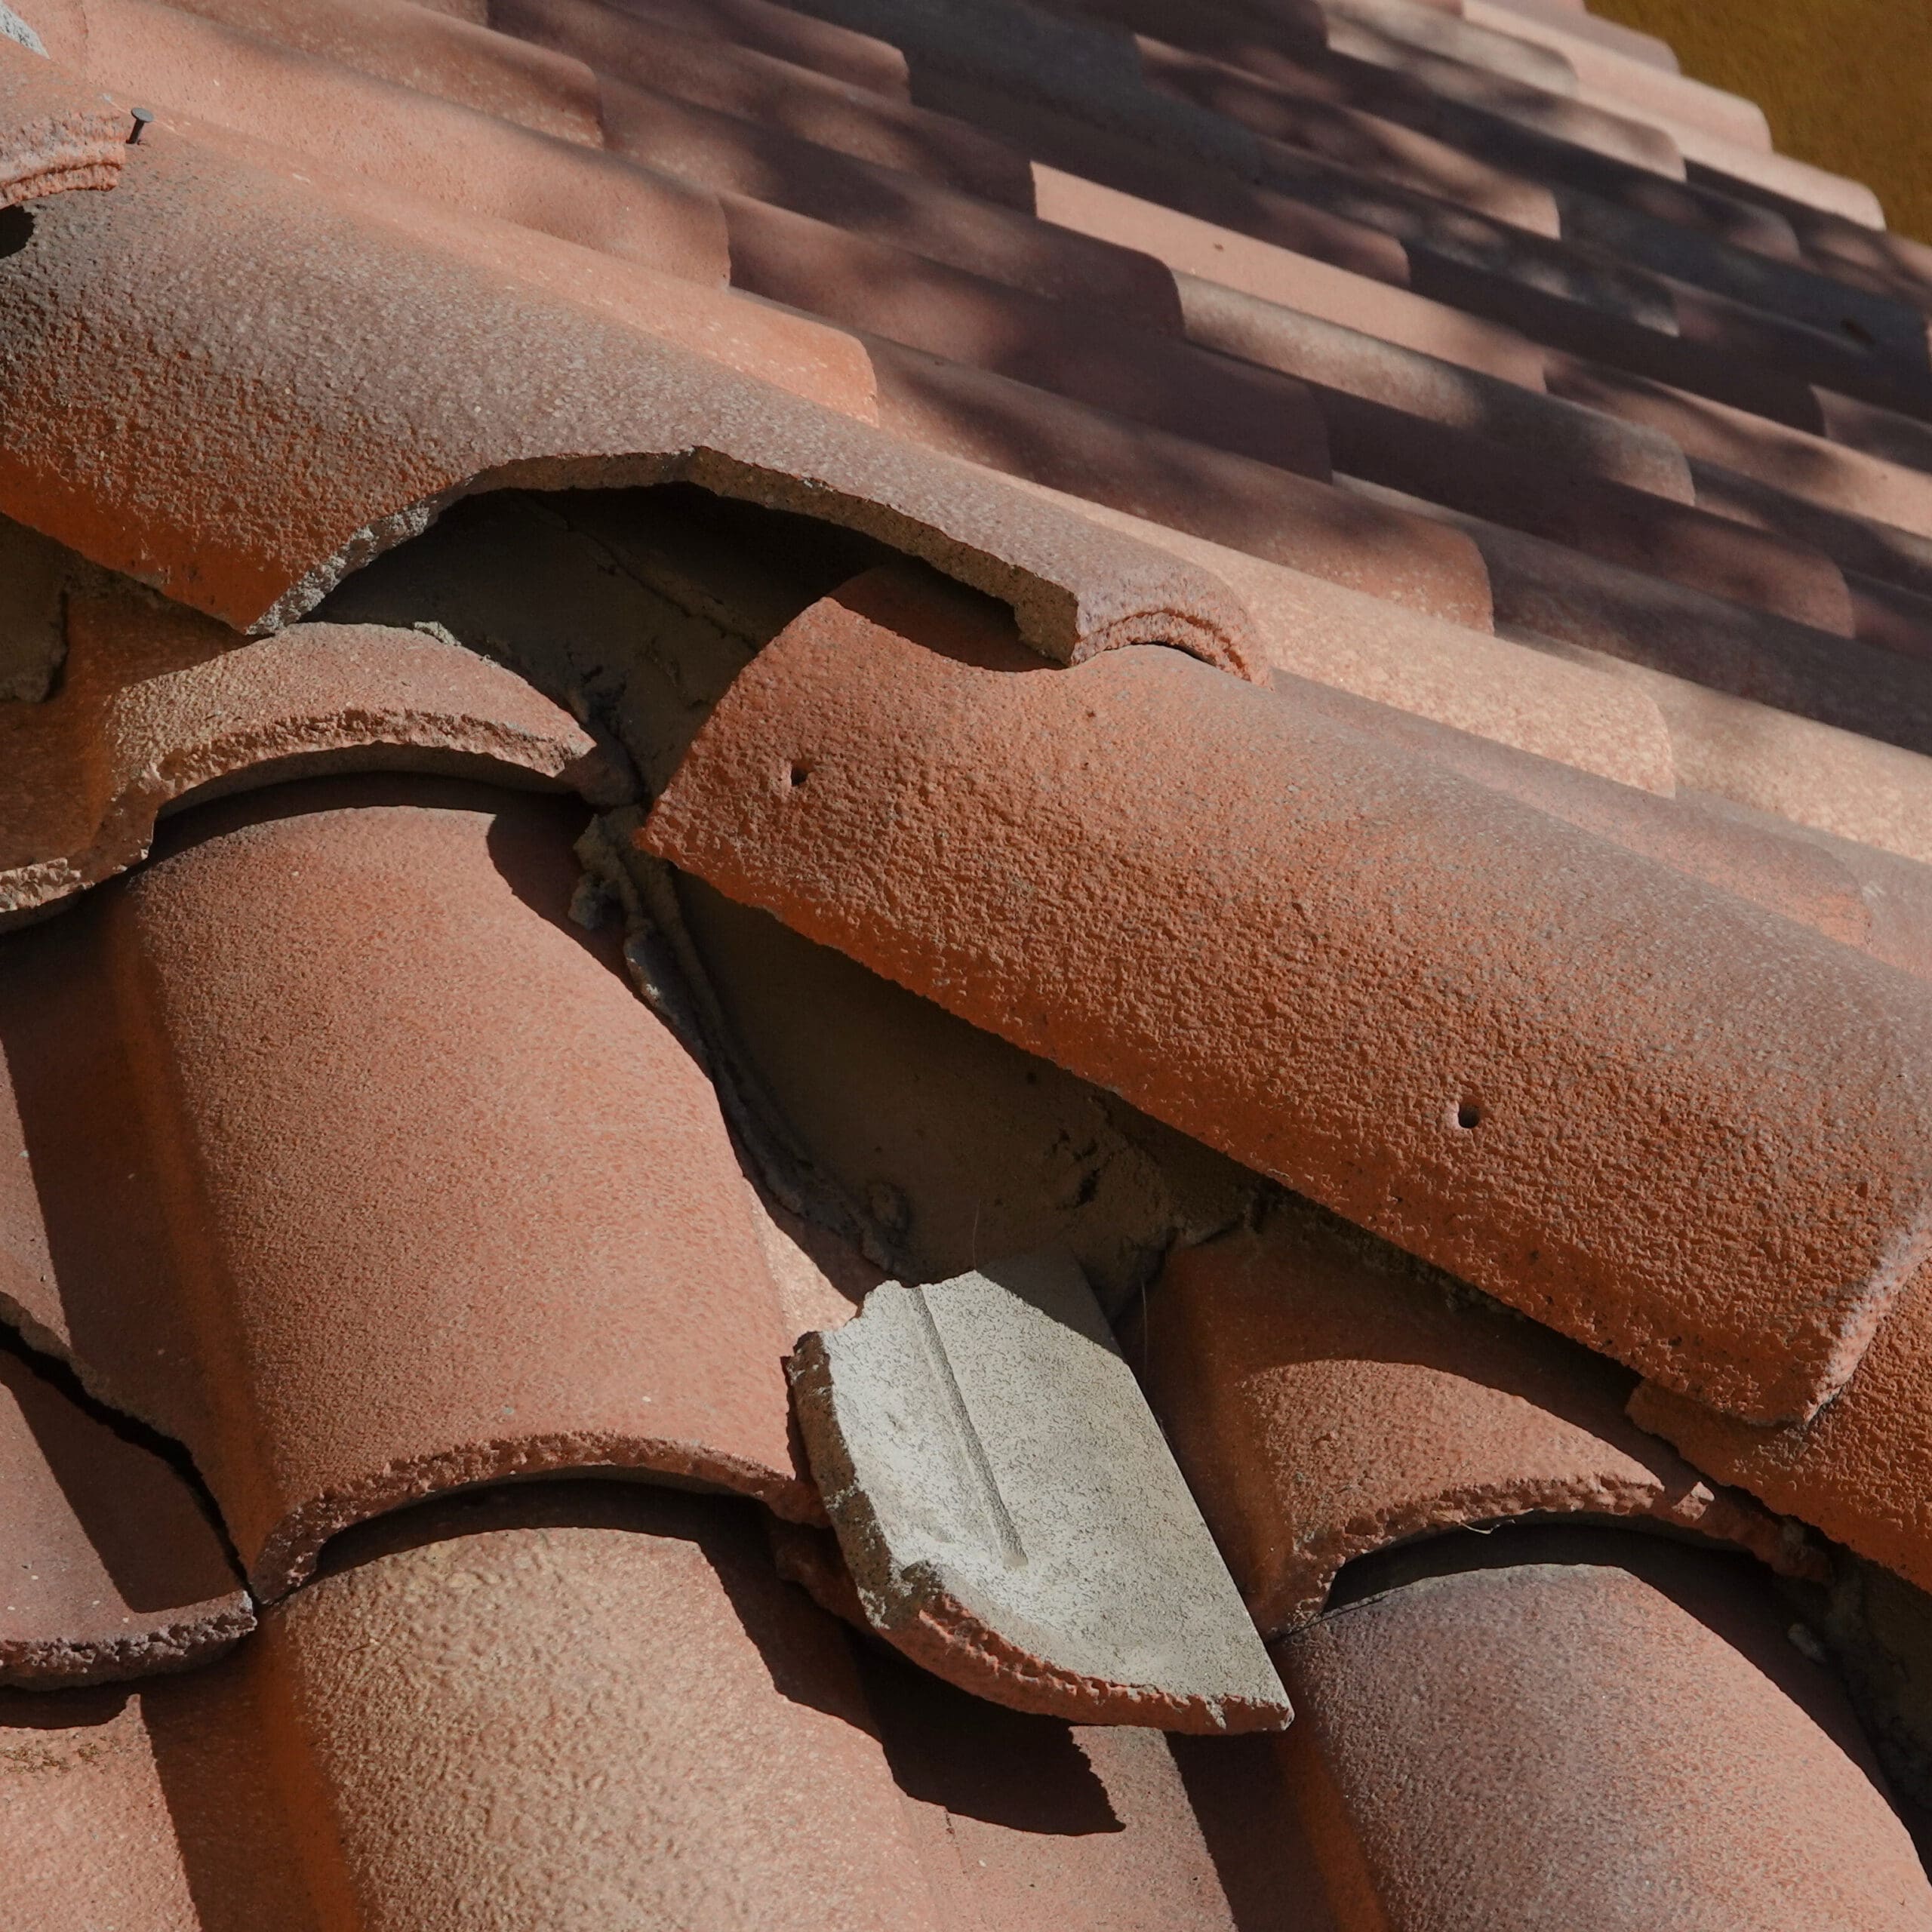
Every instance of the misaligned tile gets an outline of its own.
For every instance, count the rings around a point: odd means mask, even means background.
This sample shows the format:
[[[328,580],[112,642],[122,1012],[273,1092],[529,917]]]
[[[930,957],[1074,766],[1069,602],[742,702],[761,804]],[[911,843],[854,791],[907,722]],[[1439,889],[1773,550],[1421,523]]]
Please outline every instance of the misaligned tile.
[[[1595,1346],[1746,1417],[1809,1414],[1844,1383],[1917,1255],[1932,1139],[1909,1090],[1920,992],[1906,976],[1413,759],[1405,761],[1167,652],[1113,653],[1069,678],[1028,677],[999,623],[921,581],[888,572],[862,580],[795,621],[734,685],[645,826],[647,848],[1291,1186]],[[1798,1189],[1817,1278],[1797,1262],[1773,1284],[1746,1261],[1790,1214]],[[1737,992],[1660,964],[1687,920],[1703,934],[1700,958]],[[1527,987],[1587,956],[1592,998]],[[1153,941],[1180,921],[1217,930],[1213,955]],[[1661,1214],[1658,1192],[1681,1173],[1684,1213]],[[1801,1072],[1789,1055],[1806,1041],[1829,1059]],[[1045,761],[1016,761],[1014,743],[1051,746]],[[1201,1021],[1213,1010],[1242,1016],[1226,1031]],[[1617,1179],[1642,1171],[1641,1201]]]

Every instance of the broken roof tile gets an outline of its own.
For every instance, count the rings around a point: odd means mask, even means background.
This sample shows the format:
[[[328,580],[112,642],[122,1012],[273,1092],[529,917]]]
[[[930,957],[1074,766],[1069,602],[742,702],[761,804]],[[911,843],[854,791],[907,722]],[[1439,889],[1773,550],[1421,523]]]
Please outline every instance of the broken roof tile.
[[[154,1451],[116,1430],[20,1353],[0,1349],[0,1684],[34,1686],[99,1681],[198,1666],[220,1655],[254,1627],[254,1614],[219,1537],[186,1481]]]
[[[12,349],[0,388],[0,506],[97,561],[135,574],[240,628],[273,629],[312,608],[349,570],[422,528],[448,500],[491,485],[683,480],[865,528],[1013,601],[1027,634],[1047,654],[1072,659],[1128,636],[1153,634],[1236,666],[1249,647],[1247,618],[1224,587],[1174,560],[1051,512],[962,469],[644,336],[512,286],[231,162],[179,152],[145,154],[114,195],[63,198],[39,211],[32,245],[9,260],[0,301]],[[303,257],[307,273],[261,317],[215,298],[224,275],[247,278],[263,255]],[[358,372],[358,408],[345,420],[335,404],[334,368],[308,352],[320,328]],[[81,200],[122,211],[104,228],[66,214]],[[287,399],[272,422],[253,403],[265,389]],[[129,312],[144,317],[139,342],[113,320]],[[161,436],[157,425],[192,420],[192,436]],[[67,454],[79,438],[91,459],[78,471]],[[206,501],[202,480],[220,478],[220,500]]]
[[[208,1480],[259,1594],[278,1595],[305,1575],[324,1540],[351,1522],[435,1491],[534,1470],[603,1466],[721,1483],[809,1518],[817,1504],[793,1465],[780,1360],[790,1341],[710,1084],[634,995],[603,943],[570,923],[582,808],[431,780],[333,780],[221,803],[179,821],[162,857],[58,920],[7,940],[0,1020],[38,1220],[8,1234],[23,1261],[2,1287],[32,1337],[69,1360],[88,1387],[186,1444]],[[153,1284],[138,1324],[116,1312],[130,1271]],[[107,1186],[146,1205],[110,1223],[98,1220]]]
[[[125,158],[128,120],[112,101],[52,66],[42,49],[30,49],[12,36],[0,35],[0,210],[73,190],[109,189],[117,183]]]
[[[1291,1715],[1220,1555],[1085,1279],[1069,1254],[1017,1257],[936,1285],[883,1284],[843,1327],[802,1337],[790,1363],[794,1401],[813,1468],[869,1624],[897,1647],[950,1681],[1016,1708],[1078,1720],[1211,1734],[1281,1728]]]
[[[1926,1238],[1932,1125],[1920,1094],[1922,998],[1907,977],[1446,773],[1436,774],[1167,651],[1115,652],[1070,675],[1025,675],[1027,660],[985,608],[906,572],[876,572],[808,611],[740,674],[640,835],[648,849],[1367,1226],[1632,1366],[1752,1420],[1809,1414],[1845,1383]],[[1211,956],[1166,940],[1182,909],[1218,934]],[[1567,961],[1587,961],[1593,997],[1580,1007]],[[1678,934],[1700,931],[1700,972],[1684,974]],[[1750,1263],[1770,1241],[1785,1260],[1773,1276]],[[1050,761],[1015,756],[1018,745],[1051,745]]]
[[[510,672],[441,638],[371,626],[311,625],[284,637],[249,643],[220,625],[136,590],[66,594],[68,653],[59,693],[45,703],[0,713],[0,918],[34,910],[131,866],[146,854],[158,815],[192,792],[217,785],[229,789],[334,769],[410,768],[432,772],[466,771],[547,789],[570,787],[602,804],[616,803],[625,787],[622,773],[576,721]]]
[[[1661,1924],[1797,1924],[1915,1932],[1932,1923],[1932,1890],[1835,1681],[1786,1638],[1789,1617],[1731,1577],[1700,1577],[1674,1549],[1637,1549],[1591,1561],[1543,1563],[1498,1549],[1493,1567],[1435,1577],[1352,1604],[1288,1641],[1278,1653],[1303,1714],[1287,1747],[1309,1783],[1318,1854],[1346,1922],[1429,1932],[1524,1932],[1561,1923],[1646,1932]]]
[[[1343,1563],[1405,1538],[1531,1513],[1643,1517],[1744,1546],[1781,1568],[1800,1565],[1803,1551],[1747,1498],[1714,1490],[1694,1469],[1632,1425],[1621,1411],[1629,1379],[1612,1364],[1545,1329],[1437,1282],[1406,1276],[1401,1262],[1306,1214],[1283,1209],[1262,1235],[1239,1234],[1174,1255],[1150,1294],[1134,1353],[1154,1407],[1259,1625],[1271,1635],[1314,1618]]]

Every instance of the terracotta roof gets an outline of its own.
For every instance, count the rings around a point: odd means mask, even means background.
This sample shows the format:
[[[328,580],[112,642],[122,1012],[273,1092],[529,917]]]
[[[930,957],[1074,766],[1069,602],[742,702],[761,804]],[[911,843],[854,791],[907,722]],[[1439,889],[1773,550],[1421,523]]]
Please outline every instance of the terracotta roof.
[[[1908,1824],[1932,1814],[1926,1330],[1932,1258],[1932,251],[1890,233],[1869,192],[1776,153],[1756,106],[1684,76],[1666,45],[1555,0],[9,0],[0,20],[0,1918],[35,1929],[594,1926],[1398,1932],[1534,1925],[1932,1927]]]

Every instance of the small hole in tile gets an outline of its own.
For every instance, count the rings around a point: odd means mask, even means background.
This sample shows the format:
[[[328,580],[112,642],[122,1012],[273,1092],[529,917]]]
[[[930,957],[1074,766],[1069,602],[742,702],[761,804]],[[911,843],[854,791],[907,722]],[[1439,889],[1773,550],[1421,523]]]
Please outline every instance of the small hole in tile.
[[[27,247],[34,232],[35,217],[27,207],[16,205],[0,211],[0,259],[19,254]]]
[[[795,762],[789,766],[788,777],[789,787],[795,789],[804,786],[810,776],[810,768],[802,763]]]
[[[1466,1131],[1473,1130],[1479,1125],[1481,1118],[1481,1109],[1474,1101],[1465,1100],[1458,1104],[1455,1114],[1456,1125],[1460,1129]]]

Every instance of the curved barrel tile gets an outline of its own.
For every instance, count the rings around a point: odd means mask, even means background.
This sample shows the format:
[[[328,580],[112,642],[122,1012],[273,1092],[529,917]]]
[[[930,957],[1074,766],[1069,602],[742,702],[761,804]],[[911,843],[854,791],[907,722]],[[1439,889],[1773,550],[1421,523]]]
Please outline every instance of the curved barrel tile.
[[[792,1341],[711,1084],[631,991],[608,943],[570,922],[582,808],[441,780],[337,780],[222,802],[180,822],[168,850],[65,916],[5,942],[0,1026],[33,1193],[12,1205],[0,1289],[32,1339],[66,1357],[96,1393],[184,1442],[212,1491],[259,1594],[275,1597],[301,1580],[325,1539],[352,1522],[436,1491],[538,1471],[599,1467],[721,1484],[810,1519],[818,1504],[794,1464],[781,1361]],[[131,1278],[152,1284],[135,1311],[124,1292]]]
[[[250,644],[213,621],[139,595],[83,596],[70,593],[66,604],[69,654],[60,691],[45,704],[0,711],[0,918],[32,912],[136,863],[146,852],[158,814],[198,789],[270,783],[291,774],[374,768],[469,772],[546,789],[573,788],[597,803],[616,803],[625,780],[581,725],[513,673],[452,643],[424,634],[373,626],[306,625],[281,636]]]
[[[1050,1058],[1570,1334],[1715,1405],[1761,1421],[1807,1416],[1842,1386],[1932,1235],[1932,1041],[1916,982],[1857,952],[1164,651],[1118,652],[1069,674],[1038,675],[989,608],[902,571],[860,578],[797,619],[728,691],[640,834],[648,848],[1021,1046]]]
[[[1435,1578],[1345,1609],[1283,1644],[1278,1654],[1303,1716],[1287,1747],[1306,1771],[1311,1808],[1327,1820],[1315,1847],[1348,1932],[1537,1932],[1558,1924],[1607,1932],[1652,1932],[1658,1925],[1858,1927],[1863,1932],[1921,1932],[1932,1924],[1932,1888],[1834,1683],[1796,1651],[1777,1611],[1730,1578],[1705,1579],[1667,1550],[1640,1564],[1531,1563]]]
[[[1367,1257],[1362,1244],[1309,1219],[1283,1220],[1261,1235],[1241,1235],[1175,1255],[1148,1300],[1141,1372],[1152,1404],[1258,1624],[1272,1633],[1318,1616],[1343,1564],[1417,1535],[1535,1513],[1638,1517],[1747,1547],[1781,1569],[1816,1569],[1799,1543],[1746,1498],[1719,1492],[1621,1413],[1627,1376],[1547,1331],[1405,1273],[1396,1257]]]
[[[130,122],[111,100],[53,66],[43,51],[31,51],[14,37],[0,35],[0,210],[73,190],[110,189],[116,184],[125,162]]]
[[[356,221],[294,186],[211,155],[145,154],[113,195],[63,198],[40,212],[31,245],[0,265],[0,318],[11,351],[0,383],[0,510],[241,629],[274,629],[312,608],[345,574],[425,525],[448,502],[478,488],[684,481],[860,528],[1014,604],[1029,642],[1064,662],[1121,642],[1157,638],[1240,669],[1252,652],[1247,616],[1223,586],[1172,559],[1049,511],[971,472],[703,360],[423,249],[377,224]],[[257,283],[260,261],[298,258],[306,268],[261,314],[221,291]],[[336,386],[340,370],[355,371],[355,404],[345,411]],[[78,219],[67,211],[82,201],[110,217]]]
[[[0,1685],[37,1687],[130,1678],[203,1666],[254,1629],[254,1612],[219,1538],[186,1481],[154,1451],[119,1434],[16,1354],[0,1352]]]

